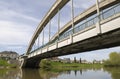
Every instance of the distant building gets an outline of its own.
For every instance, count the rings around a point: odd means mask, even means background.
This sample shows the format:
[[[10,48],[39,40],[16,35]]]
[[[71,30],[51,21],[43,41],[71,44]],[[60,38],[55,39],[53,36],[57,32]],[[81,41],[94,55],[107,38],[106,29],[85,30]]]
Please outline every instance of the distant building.
[[[62,59],[57,57],[51,57],[53,58],[48,58],[48,60],[57,62],[70,63],[71,63],[71,62],[70,58],[66,58]]]
[[[101,61],[93,60],[93,64],[102,64],[104,62]]]
[[[46,58],[49,60],[57,62],[61,62],[59,61],[63,60],[57,57],[54,57],[50,58]]]
[[[86,60],[81,60],[81,63],[86,64],[90,63]]]
[[[70,58],[65,58],[61,60],[61,62],[66,63],[71,63],[71,62]]]
[[[16,52],[10,51],[2,51],[4,52],[0,52],[0,58],[9,59],[15,59],[19,56]]]

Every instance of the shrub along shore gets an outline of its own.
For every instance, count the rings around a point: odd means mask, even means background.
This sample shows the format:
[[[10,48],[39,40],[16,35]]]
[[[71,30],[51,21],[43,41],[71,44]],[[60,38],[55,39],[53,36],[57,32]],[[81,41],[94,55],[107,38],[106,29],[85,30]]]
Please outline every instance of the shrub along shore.
[[[88,64],[74,63],[68,63],[58,62],[47,60],[42,60],[40,64],[40,66],[42,69],[49,70],[55,70],[53,71],[58,70],[62,70],[60,71],[67,70],[77,70],[89,68],[100,68],[104,66],[101,64]]]
[[[0,68],[16,68],[18,66],[14,64],[9,64],[7,60],[3,59],[0,58]]]
[[[114,52],[113,52],[109,54],[109,59],[104,61],[104,66],[107,67],[120,67],[120,53]]]

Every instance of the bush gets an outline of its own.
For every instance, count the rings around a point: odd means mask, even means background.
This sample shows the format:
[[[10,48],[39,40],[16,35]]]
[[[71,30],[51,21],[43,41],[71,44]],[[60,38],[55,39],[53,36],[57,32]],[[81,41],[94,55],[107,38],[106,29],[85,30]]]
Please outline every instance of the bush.
[[[111,52],[113,53],[110,53],[109,58],[108,60],[104,61],[104,65],[107,66],[120,66],[120,53],[115,52]]]
[[[40,67],[47,70],[50,70],[52,66],[50,61],[49,61],[45,59],[40,62]]]
[[[0,66],[8,66],[9,65],[6,60],[0,59]]]

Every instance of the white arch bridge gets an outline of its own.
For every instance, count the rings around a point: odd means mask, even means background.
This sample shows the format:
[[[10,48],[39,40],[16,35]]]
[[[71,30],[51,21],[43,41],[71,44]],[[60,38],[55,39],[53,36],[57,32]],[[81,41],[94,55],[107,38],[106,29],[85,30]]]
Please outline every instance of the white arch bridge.
[[[97,0],[95,4],[93,6],[86,10],[82,13],[75,17],[74,16],[74,9],[73,0],[71,0],[71,10],[72,19],[67,23],[60,29],[60,11],[70,0],[56,0],[56,1],[40,23],[35,32],[30,42],[26,53],[20,57],[21,62],[22,60],[21,67],[24,68],[28,67],[31,68],[35,68],[39,67],[39,63],[41,60],[41,59],[53,57],[58,56],[66,55],[71,54],[78,53],[100,49],[112,47],[120,45],[120,1],[118,0],[101,0],[100,2]],[[50,23],[51,19],[57,14],[58,14],[58,25],[56,22],[58,29],[58,30],[56,34],[51,38],[51,27]],[[44,29],[49,22],[49,32],[48,36],[49,42],[45,44],[44,43]],[[41,33],[43,34],[41,38],[42,38],[42,45],[35,49],[33,49],[36,42],[39,38],[39,36]]]

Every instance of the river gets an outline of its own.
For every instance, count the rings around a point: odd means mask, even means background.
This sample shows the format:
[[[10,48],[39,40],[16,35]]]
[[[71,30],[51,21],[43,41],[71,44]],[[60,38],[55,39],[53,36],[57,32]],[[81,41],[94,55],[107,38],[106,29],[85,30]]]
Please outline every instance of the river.
[[[21,69],[23,70],[19,69],[0,69],[0,79],[120,79],[120,68],[101,68],[97,69],[93,68],[95,69],[84,69],[76,70],[60,71],[47,71],[39,69]]]

